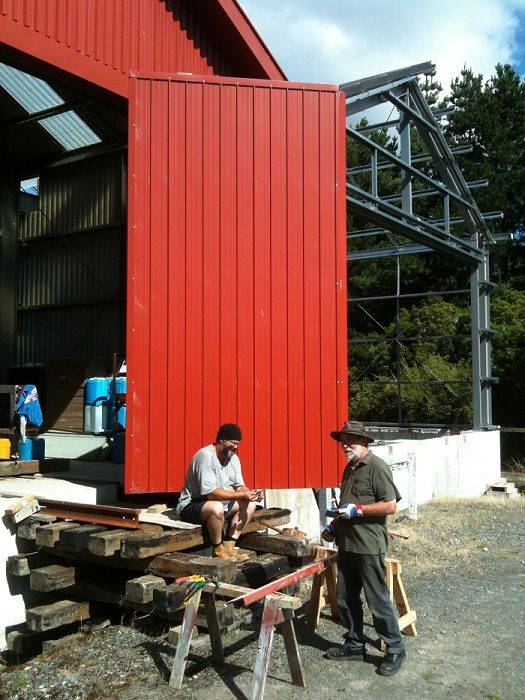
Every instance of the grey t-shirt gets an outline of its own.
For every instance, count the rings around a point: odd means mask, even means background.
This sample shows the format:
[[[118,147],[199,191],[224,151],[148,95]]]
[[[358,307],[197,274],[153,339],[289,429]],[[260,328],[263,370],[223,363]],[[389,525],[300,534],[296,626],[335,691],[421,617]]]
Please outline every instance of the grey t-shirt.
[[[193,457],[187,472],[184,485],[176,509],[176,514],[180,515],[183,509],[193,500],[203,500],[199,497],[208,495],[217,488],[234,489],[244,485],[239,458],[235,453],[223,466],[217,457],[215,445],[211,444],[198,450]]]

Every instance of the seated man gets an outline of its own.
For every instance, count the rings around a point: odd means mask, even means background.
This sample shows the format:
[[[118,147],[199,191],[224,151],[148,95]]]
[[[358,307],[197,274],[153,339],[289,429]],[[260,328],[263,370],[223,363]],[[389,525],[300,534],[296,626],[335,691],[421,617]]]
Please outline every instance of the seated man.
[[[237,453],[242,437],[240,428],[235,424],[229,423],[220,426],[214,443],[201,448],[193,457],[187,472],[184,484],[176,510],[177,515],[186,522],[206,524],[207,531],[213,548],[213,556],[222,559],[241,561],[246,560],[248,556],[236,554],[235,543],[256,508],[256,502],[262,500],[262,491],[250,490],[245,486]],[[225,520],[229,523],[226,536],[223,541],[223,528]]]

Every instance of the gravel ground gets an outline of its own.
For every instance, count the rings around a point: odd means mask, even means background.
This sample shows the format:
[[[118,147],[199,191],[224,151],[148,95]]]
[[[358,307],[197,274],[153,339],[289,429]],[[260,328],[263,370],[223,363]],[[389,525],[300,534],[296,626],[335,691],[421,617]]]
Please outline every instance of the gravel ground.
[[[298,611],[295,627],[307,684],[306,690],[292,686],[282,636],[275,636],[264,698],[317,698],[341,693],[373,699],[404,700],[408,698],[484,698],[491,700],[522,700],[525,686],[525,604],[524,498],[508,501],[491,501],[482,498],[475,501],[438,501],[421,508],[418,521],[399,521],[390,527],[409,536],[408,540],[394,538],[392,556],[400,557],[403,567],[402,578],[411,607],[417,611],[417,637],[406,637],[408,659],[397,675],[386,679],[374,673],[381,656],[372,626],[366,627],[370,640],[367,662],[326,660],[323,654],[328,647],[341,641],[342,627],[330,617],[327,607],[315,634],[307,631],[303,610]],[[10,700],[89,700],[93,699],[156,700],[178,697],[204,699],[232,697],[242,699],[251,698],[252,670],[257,647],[259,624],[255,622],[245,629],[229,633],[224,639],[226,662],[222,667],[209,664],[209,645],[195,650],[190,657],[181,691],[170,692],[167,687],[174,651],[163,636],[151,636],[135,628],[116,625],[68,638],[65,644],[18,666],[7,666],[0,675],[0,697]],[[308,591],[303,585],[302,592],[306,600]]]

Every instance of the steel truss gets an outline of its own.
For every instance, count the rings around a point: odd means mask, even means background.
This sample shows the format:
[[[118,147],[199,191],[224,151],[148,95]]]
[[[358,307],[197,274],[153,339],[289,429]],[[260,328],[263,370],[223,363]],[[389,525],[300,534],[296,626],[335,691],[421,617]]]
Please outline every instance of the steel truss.
[[[475,430],[492,429],[491,385],[498,379],[491,376],[490,294],[493,286],[489,278],[489,246],[495,242],[485,221],[501,217],[500,212],[480,213],[470,189],[486,185],[486,180],[467,183],[417,82],[418,75],[433,75],[435,66],[428,62],[364,79],[343,84],[339,86],[346,96],[347,135],[370,152],[370,165],[347,169],[347,211],[374,225],[378,228],[347,233],[349,239],[391,232],[411,240],[414,245],[396,246],[348,253],[348,260],[368,259],[397,256],[398,275],[396,302],[396,319],[399,326],[399,301],[402,296],[399,292],[399,255],[435,251],[463,262],[470,267],[473,426]],[[360,128],[350,126],[347,119],[381,103],[389,103],[398,113],[398,119]],[[413,213],[413,199],[423,196],[442,197],[444,219],[431,221]],[[401,176],[401,191],[399,195],[381,196],[378,187],[378,171],[389,167],[399,168]],[[372,130],[396,127],[399,133],[399,154],[395,154],[376,143],[366,135]],[[428,150],[428,154],[413,156],[411,146],[411,127],[416,128]],[[439,181],[416,168],[417,164],[430,161],[439,176]],[[355,175],[365,172],[370,175],[370,189],[366,190],[355,182]],[[467,237],[462,237],[452,233],[451,226],[463,224]],[[398,374],[398,419],[401,426],[400,380]],[[454,151],[458,154],[469,151],[463,147]],[[459,216],[451,216],[451,207],[458,211]],[[413,191],[413,182],[419,184],[419,189]],[[436,116],[444,111],[437,110]]]

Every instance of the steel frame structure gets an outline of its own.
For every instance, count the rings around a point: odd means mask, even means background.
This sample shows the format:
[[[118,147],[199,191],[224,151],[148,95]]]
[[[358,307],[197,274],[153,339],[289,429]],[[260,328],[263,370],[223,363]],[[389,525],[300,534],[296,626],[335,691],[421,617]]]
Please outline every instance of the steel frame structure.
[[[347,212],[374,224],[377,228],[347,233],[349,239],[391,232],[411,240],[414,244],[348,253],[347,260],[368,259],[397,256],[396,318],[399,319],[400,284],[399,255],[436,251],[468,264],[470,271],[473,423],[474,430],[492,430],[491,386],[498,379],[491,376],[490,294],[493,286],[489,277],[489,246],[495,242],[485,221],[502,216],[499,212],[481,213],[469,190],[486,185],[486,181],[466,182],[453,155],[468,151],[468,147],[451,150],[417,82],[418,75],[432,75],[435,67],[430,61],[339,86],[346,96],[347,136],[370,151],[370,165],[347,169]],[[383,103],[389,103],[398,113],[398,119],[360,128],[350,126],[348,118]],[[413,199],[423,196],[440,196],[443,201],[443,219],[430,221],[413,213]],[[378,171],[388,167],[398,168],[401,175],[401,191],[399,195],[380,196],[378,189]],[[364,135],[372,130],[397,127],[399,134],[399,154],[394,154]],[[413,157],[411,146],[411,127],[416,128],[428,150],[427,154]],[[430,160],[441,180],[430,177],[417,168],[415,164]],[[356,184],[354,176],[362,172],[370,173],[370,190],[366,190]],[[461,237],[451,232],[451,227],[463,223],[467,236]],[[398,375],[398,418],[401,425],[400,384]],[[413,191],[413,180],[423,184],[426,189]],[[451,205],[459,211],[459,216],[451,217]],[[437,110],[436,116],[444,111]]]

